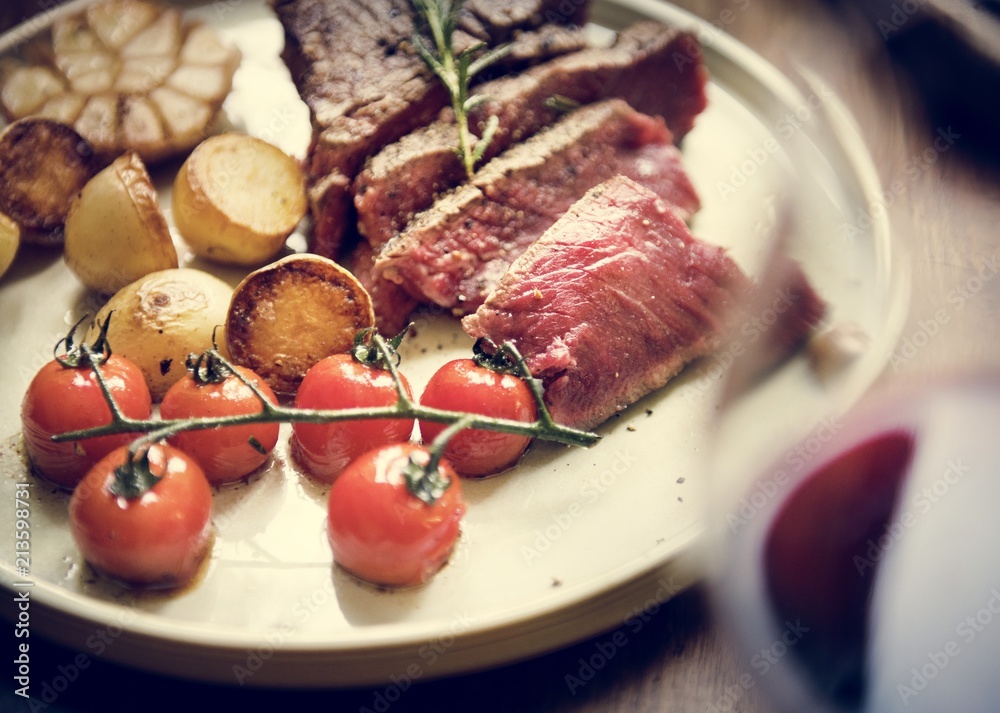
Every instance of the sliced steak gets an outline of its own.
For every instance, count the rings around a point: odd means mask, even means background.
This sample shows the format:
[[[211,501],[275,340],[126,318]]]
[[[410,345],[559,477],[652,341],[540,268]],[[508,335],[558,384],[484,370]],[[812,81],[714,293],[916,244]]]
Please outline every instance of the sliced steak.
[[[285,30],[286,40],[283,55],[301,96],[310,110],[314,132],[308,167],[310,176],[320,179],[335,168],[350,174],[357,163],[379,139],[379,135],[398,137],[433,117],[447,101],[447,94],[426,68],[410,42],[414,29],[414,15],[409,0],[377,0],[361,3],[345,0],[273,0],[274,8]]]
[[[624,407],[663,385],[691,361],[715,350],[726,329],[730,312],[749,288],[749,281],[723,250],[695,239],[667,201],[627,177],[616,177],[593,189],[514,262],[497,287],[476,313],[463,319],[463,327],[474,338],[484,337],[496,344],[511,340],[522,353],[533,375],[543,380],[547,404],[557,422],[584,429],[593,428]]]
[[[427,68],[411,43],[416,18],[410,0],[271,0],[276,13],[284,28],[286,40],[283,56],[299,92],[311,112],[313,135],[307,166],[314,229],[312,250],[330,257],[336,254],[344,228],[354,223],[330,219],[324,212],[353,215],[350,185],[366,157],[388,143],[431,121],[448,101],[447,92]],[[537,30],[547,11],[560,5],[556,0],[473,0],[463,14],[463,25],[478,33],[486,28],[498,43],[513,40],[520,32]],[[479,40],[465,31],[455,37],[458,48]],[[553,43],[535,42],[540,51],[558,46]],[[489,25],[489,17],[503,17],[504,25]]]
[[[459,25],[465,32],[490,45],[495,45],[510,41],[521,30],[540,27],[544,25],[560,25],[581,26],[586,22],[589,0],[469,0],[463,7]]]
[[[431,75],[409,41],[414,31],[414,16],[409,0],[379,0],[361,3],[351,0],[273,0],[273,6],[285,30],[284,58],[300,95],[310,110],[313,134],[306,164],[311,213],[313,220],[310,249],[327,257],[336,257],[345,229],[352,225],[351,186],[354,176],[368,154],[433,119],[448,100],[446,91]]]
[[[507,45],[508,51],[496,64],[486,68],[474,78],[476,82],[483,82],[508,74],[519,72],[539,64],[552,58],[583,50],[588,46],[588,38],[584,27],[576,25],[544,25],[534,30],[519,32]]]
[[[461,183],[467,178],[463,162],[455,151],[458,141],[458,132],[453,119],[434,122],[407,135],[387,146],[368,160],[354,182],[354,203],[357,213],[357,226],[360,233],[372,246],[380,247],[404,228],[416,214],[430,207],[436,196]]]
[[[476,91],[490,99],[471,114],[470,123],[476,134],[480,134],[490,116],[497,115],[501,124],[497,134],[507,132],[513,135],[505,140],[501,136],[499,146],[504,147],[522,139],[553,121],[558,115],[558,110],[545,105],[552,96],[563,96],[572,101],[584,104],[607,98],[621,98],[641,112],[663,118],[678,142],[692,129],[696,118],[706,107],[707,70],[704,65],[700,46],[695,35],[652,21],[642,21],[623,29],[610,49],[597,47],[563,56],[533,68],[507,81],[496,81],[482,86]]]
[[[383,336],[390,337],[396,335],[406,327],[419,304],[403,287],[392,282],[378,277],[374,274],[374,261],[373,248],[364,240],[357,242],[352,251],[342,260],[342,264],[355,276],[371,296],[376,319],[376,326]]]
[[[557,58],[518,75],[482,84],[476,92],[491,99],[472,113],[471,122],[476,135],[481,135],[489,116],[497,116],[500,122],[486,158],[494,157],[518,141],[523,141],[558,119],[563,114],[548,101],[556,94],[582,104],[620,96],[642,113],[663,116],[677,141],[688,131],[706,104],[705,88],[706,76],[697,40],[691,35],[649,20],[623,30],[611,48],[592,48]],[[429,207],[437,194],[459,184],[466,177],[462,163],[453,149],[459,141],[453,116],[448,116],[389,145],[369,160],[354,184],[359,231],[376,247],[398,233],[415,214]]]
[[[481,169],[471,181],[442,196],[431,208],[421,213],[398,236],[385,245],[376,262],[376,273],[403,285],[416,297],[464,315],[473,312],[493,289],[511,263],[589,189],[620,173],[632,177],[674,206],[684,220],[698,209],[698,197],[682,167],[680,154],[663,120],[638,113],[621,100],[612,99],[572,111],[551,127],[507,151]]]

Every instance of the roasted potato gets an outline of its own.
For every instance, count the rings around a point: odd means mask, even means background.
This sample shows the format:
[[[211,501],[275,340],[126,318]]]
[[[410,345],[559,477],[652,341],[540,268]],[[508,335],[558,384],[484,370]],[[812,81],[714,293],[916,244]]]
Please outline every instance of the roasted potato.
[[[159,401],[174,382],[186,373],[186,359],[190,353],[199,353],[212,346],[213,332],[224,323],[232,294],[230,285],[209,273],[189,268],[177,268],[152,273],[118,290],[98,313],[87,339],[92,342],[97,335],[97,325],[103,323],[109,312],[114,312],[108,332],[108,341],[113,351],[132,360],[142,370],[154,401]],[[225,350],[225,339],[221,332],[216,335],[220,349]]]
[[[64,254],[66,264],[85,286],[100,293],[110,294],[149,273],[178,267],[178,257],[165,219],[159,208],[156,191],[145,166],[137,154],[128,151],[91,179],[72,203],[66,220]]]
[[[241,57],[237,49],[226,46],[212,29],[198,23],[184,23],[180,9],[142,0],[102,0],[75,14],[57,18],[44,47],[35,47],[28,62],[6,62],[0,69],[0,108],[10,121],[30,115],[53,117],[72,125],[92,143],[100,161],[106,164],[125,151],[134,150],[148,163],[187,151],[212,132],[221,104],[228,94]]]
[[[172,207],[174,221],[182,237],[196,254],[216,262],[256,267],[275,257],[304,215],[307,208],[304,177],[298,162],[273,145],[245,134],[231,132],[208,138],[197,146],[181,167],[173,184]]]
[[[20,227],[10,218],[7,215],[0,213],[0,277],[2,277],[12,264],[20,244]]]
[[[309,367],[327,356],[350,351],[358,330],[373,327],[375,319],[371,298],[354,276],[333,261],[316,255],[291,255],[249,274],[234,291],[226,321],[226,336],[233,362],[254,369],[277,393],[294,393]]]
[[[20,226],[22,240],[27,244],[61,245],[64,237],[64,225],[71,202],[97,170],[91,145],[71,127],[51,119],[33,117],[16,121],[5,128],[0,136],[0,210]]]

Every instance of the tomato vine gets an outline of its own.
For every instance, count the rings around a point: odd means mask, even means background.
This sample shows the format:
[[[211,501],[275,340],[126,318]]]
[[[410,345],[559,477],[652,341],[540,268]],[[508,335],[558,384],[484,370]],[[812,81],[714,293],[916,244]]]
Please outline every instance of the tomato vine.
[[[306,409],[272,403],[255,383],[243,375],[214,347],[206,351],[204,360],[231,372],[247,386],[261,402],[261,411],[252,414],[175,419],[131,418],[121,411],[104,378],[99,360],[89,360],[90,366],[112,413],[112,421],[105,425],[53,435],[53,440],[59,442],[126,433],[143,434],[130,445],[130,464],[142,468],[144,451],[152,444],[181,432],[257,423],[278,422],[329,423],[339,421],[396,418],[410,418],[456,425],[446,431],[450,435],[464,428],[491,430],[580,447],[591,446],[601,438],[596,434],[564,426],[555,422],[544,403],[544,390],[540,381],[532,376],[522,356],[513,344],[505,343],[498,348],[511,365],[511,370],[527,383],[537,406],[538,418],[531,423],[429,407],[421,404],[406,394],[397,367],[396,340],[388,340],[376,332],[359,335],[359,342],[367,341],[366,361],[376,360],[391,374],[397,386],[396,404],[382,407],[334,409]],[[422,499],[432,498],[437,489],[433,483],[418,484],[414,481],[414,494]],[[139,496],[141,488],[125,487],[122,492]],[[443,442],[436,438],[433,452],[443,451]],[[126,476],[130,486],[143,479],[132,476]],[[90,351],[86,345],[81,345],[84,352]],[[356,345],[356,352],[366,350]]]

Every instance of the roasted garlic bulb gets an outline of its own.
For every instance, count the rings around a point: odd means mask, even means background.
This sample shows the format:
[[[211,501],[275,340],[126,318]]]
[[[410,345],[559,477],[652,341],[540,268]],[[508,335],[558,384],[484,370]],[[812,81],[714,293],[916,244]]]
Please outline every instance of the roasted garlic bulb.
[[[230,89],[240,58],[238,50],[225,44],[215,31],[202,23],[185,22],[179,9],[141,0],[103,0],[74,15],[57,19],[48,34],[25,49],[22,59],[7,59],[0,67],[0,108],[9,120],[37,114],[70,124],[92,144],[99,159],[105,164],[129,149],[135,152],[148,164],[188,150],[211,133],[217,114]]]

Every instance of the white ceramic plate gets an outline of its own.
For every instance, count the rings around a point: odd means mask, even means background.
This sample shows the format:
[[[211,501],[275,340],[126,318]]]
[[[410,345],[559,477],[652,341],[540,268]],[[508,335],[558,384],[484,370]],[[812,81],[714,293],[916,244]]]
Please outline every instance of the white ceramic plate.
[[[195,586],[172,596],[136,595],[96,579],[76,552],[66,527],[66,497],[36,482],[30,488],[31,563],[27,577],[15,570],[14,554],[15,483],[31,481],[17,452],[20,400],[32,376],[76,317],[97,307],[53,252],[24,251],[0,285],[0,332],[4,340],[0,466],[0,585],[10,593],[30,581],[32,629],[82,651],[168,674],[220,682],[290,686],[374,684],[405,676],[429,678],[508,662],[568,644],[618,625],[678,592],[699,576],[711,424],[721,374],[714,359],[693,366],[672,384],[602,427],[603,441],[588,451],[539,445],[516,472],[465,486],[470,506],[459,548],[450,563],[427,587],[388,594],[360,584],[333,568],[323,529],[325,492],[288,466],[287,452],[279,447],[272,467],[252,483],[217,493],[215,519],[218,536],[208,573]],[[832,95],[818,87],[800,92],[766,63],[712,26],[654,0],[604,0],[593,5],[594,23],[612,29],[644,16],[692,27],[703,42],[711,75],[710,106],[684,144],[687,165],[705,204],[693,227],[702,238],[727,246],[745,269],[756,275],[767,249],[777,205],[791,184],[804,229],[790,247],[831,307],[832,320],[855,322],[871,337],[870,347],[830,385],[820,385],[799,356],[752,393],[747,423],[810,423],[832,404],[850,401],[875,378],[898,332],[904,286],[893,277],[887,229],[879,215],[859,221],[879,195],[867,155]],[[191,4],[188,11],[215,25],[243,50],[244,60],[225,108],[227,122],[302,156],[308,136],[308,117],[279,58],[283,31],[263,2]],[[418,389],[437,366],[452,355],[466,355],[471,343],[453,322],[424,320],[404,355],[404,368]],[[80,7],[76,3],[0,40],[3,53],[62,13]],[[172,166],[159,174],[166,207]],[[238,273],[221,273],[235,284]]]

